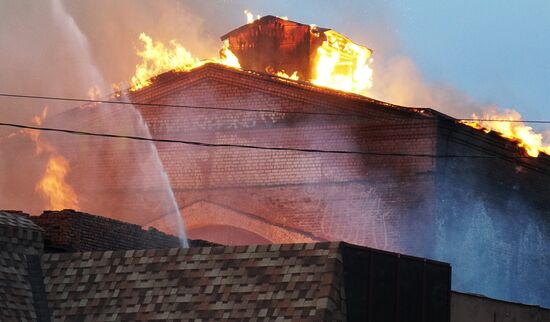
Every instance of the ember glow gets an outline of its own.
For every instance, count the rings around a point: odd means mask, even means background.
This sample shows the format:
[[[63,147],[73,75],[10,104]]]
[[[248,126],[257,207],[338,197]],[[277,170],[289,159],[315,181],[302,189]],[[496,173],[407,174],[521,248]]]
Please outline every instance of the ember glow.
[[[144,46],[143,50],[138,51],[137,55],[142,58],[142,62],[137,65],[135,74],[131,79],[131,86],[130,90],[135,91],[148,86],[152,83],[151,78],[167,71],[187,71],[198,67],[210,62],[217,63],[236,68],[241,68],[235,55],[228,49],[227,43],[220,50],[220,58],[214,58],[202,60],[194,56],[183,46],[174,40],[170,41],[171,48],[158,41],[155,41],[149,36],[142,32],[139,37]]]
[[[282,71],[278,71],[280,72],[276,72],[275,74],[280,77],[289,79],[294,80],[300,80],[297,74],[299,73],[295,72],[291,74],[290,75]]]
[[[41,136],[39,131],[35,130],[28,130],[26,129],[21,132],[27,136],[36,144],[36,155],[48,154],[48,160],[44,174],[35,187],[36,191],[40,193],[44,199],[44,205],[46,209],[54,210],[71,209],[78,209],[78,198],[74,190],[66,181],[66,177],[70,170],[69,162],[45,139]],[[46,117],[48,109],[45,107],[40,115],[37,115],[32,119],[32,123],[37,126],[41,125]]]
[[[484,112],[484,113],[481,117],[475,114],[473,116],[474,121],[460,121],[464,124],[477,129],[485,131],[487,133],[494,131],[503,137],[511,140],[517,142],[518,146],[524,149],[529,156],[534,157],[538,157],[541,151],[550,155],[550,145],[544,145],[543,140],[543,135],[534,131],[532,127],[527,126],[521,121],[522,119],[521,115],[516,111],[512,110],[505,110],[502,114],[494,110]]]

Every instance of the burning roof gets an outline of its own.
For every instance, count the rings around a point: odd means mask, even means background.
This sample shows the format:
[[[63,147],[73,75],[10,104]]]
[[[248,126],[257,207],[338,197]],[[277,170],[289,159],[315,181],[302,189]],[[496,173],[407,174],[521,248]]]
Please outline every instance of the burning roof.
[[[213,62],[235,68],[271,74],[295,80],[302,80],[321,86],[364,95],[372,85],[372,70],[370,66],[372,59],[372,50],[354,43],[344,36],[330,29],[307,25],[272,16],[265,16],[232,31],[221,37],[224,42],[218,58],[200,59],[194,56],[175,40],[170,42],[172,49],[142,33],[140,39],[144,45],[144,49],[136,53],[144,59],[136,68],[136,72],[131,81],[131,90],[135,91],[150,85],[152,77],[168,71],[188,71],[209,62]]]
[[[268,15],[238,28],[222,36],[221,39],[228,44],[228,48],[238,59],[243,69],[265,72],[294,79],[306,80],[320,86],[330,87],[346,91],[364,94],[366,90],[372,86],[372,70],[370,66],[373,50],[356,44],[344,36],[330,29],[304,24],[273,16]]]
[[[373,50],[354,43],[346,37],[328,28],[321,28],[314,25],[308,25],[271,15],[255,18],[246,12],[249,19],[248,23],[229,32],[221,37],[224,42],[218,57],[209,59],[200,59],[194,56],[181,45],[174,40],[170,42],[172,49],[142,33],[139,38],[144,44],[144,49],[136,53],[144,59],[136,68],[136,72],[131,81],[131,90],[135,91],[149,86],[157,75],[170,71],[180,72],[194,69],[208,63],[215,63],[238,69],[278,76],[290,80],[365,96],[369,96],[369,90],[373,85],[373,71],[371,67]],[[542,135],[522,123],[519,115],[500,117],[498,113],[490,113],[481,119],[474,115],[474,120],[461,123],[486,132],[495,131],[501,136],[517,143],[529,156],[536,157],[542,152],[548,154],[550,150],[550,146],[545,146]]]

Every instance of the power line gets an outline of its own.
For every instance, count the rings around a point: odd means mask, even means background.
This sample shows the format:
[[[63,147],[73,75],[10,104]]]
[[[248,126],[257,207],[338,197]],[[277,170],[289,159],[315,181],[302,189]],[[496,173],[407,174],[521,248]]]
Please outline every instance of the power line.
[[[531,123],[546,124],[550,124],[550,121],[544,120],[519,120],[499,119],[486,119],[466,118],[461,118],[459,119],[455,119],[461,121],[484,122],[499,122],[520,123]]]
[[[5,97],[31,99],[35,99],[61,101],[84,103],[99,103],[125,105],[131,105],[155,107],[166,107],[175,108],[198,109],[228,111],[250,112],[267,113],[288,114],[311,115],[346,117],[365,118],[372,119],[368,116],[359,114],[332,113],[322,112],[288,111],[266,109],[234,108],[219,107],[171,104],[144,103],[123,101],[101,100],[74,98],[49,96],[29,95],[4,93],[0,93],[0,97]],[[454,120],[461,121],[494,122],[524,123],[543,124],[550,124],[550,120],[519,120],[499,119],[453,118]]]
[[[285,114],[293,114],[316,115],[332,116],[353,117],[365,117],[364,115],[356,114],[331,113],[321,112],[288,111],[273,110],[267,109],[232,108],[205,106],[170,104],[144,103],[123,101],[99,100],[76,98],[57,97],[49,96],[27,95],[3,93],[0,93],[0,97],[5,97],[48,100],[63,101],[86,103],[103,103],[108,104],[131,105],[155,107],[168,107],[175,108],[198,109],[214,110],[229,111],[250,112],[272,113]]]
[[[453,154],[445,155],[423,154],[393,153],[372,152],[358,151],[332,150],[301,148],[279,147],[272,147],[238,144],[213,143],[171,139],[162,139],[150,138],[139,136],[122,135],[106,133],[101,133],[73,130],[67,129],[33,126],[11,123],[6,123],[0,122],[0,126],[12,127],[17,128],[53,132],[57,132],[75,135],[79,135],[97,137],[125,139],[141,141],[165,143],[172,143],[206,147],[231,148],[237,148],[263,150],[278,151],[284,151],[312,153],[347,154],[353,154],[367,156],[402,157],[413,157],[432,158],[436,159],[441,158],[464,158],[487,159],[499,158],[504,159],[529,159],[533,157],[525,156],[513,156],[503,157],[495,155],[457,155]]]

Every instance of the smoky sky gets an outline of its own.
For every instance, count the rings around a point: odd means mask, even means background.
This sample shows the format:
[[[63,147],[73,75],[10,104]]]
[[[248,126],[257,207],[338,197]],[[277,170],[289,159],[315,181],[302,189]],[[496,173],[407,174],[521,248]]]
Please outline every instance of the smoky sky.
[[[96,1],[60,1],[2,0],[0,4],[0,40],[2,47],[0,54],[0,92],[55,96],[86,97],[90,87],[98,86],[104,95],[109,92],[111,83],[126,82],[131,76],[139,59],[134,52],[141,46],[137,37],[144,31],[156,40],[167,42],[173,39],[182,44],[195,55],[202,58],[215,56],[220,46],[219,36],[245,23],[243,11],[250,3],[242,1],[131,1],[127,0],[117,1],[102,0]],[[321,2],[311,11],[319,13],[318,19],[322,22],[331,22],[337,31],[340,26],[349,37],[374,49],[375,53],[375,80],[379,85],[373,91],[373,96],[405,105],[434,105],[440,102],[431,95],[432,87],[423,83],[421,74],[413,63],[400,53],[400,49],[392,29],[391,13],[384,4],[369,5],[365,14],[365,7],[353,1],[346,5]],[[2,99],[1,118],[20,122],[26,121],[47,103],[41,102]],[[291,18],[306,23],[318,23],[312,20],[311,13],[302,16],[290,2],[278,4],[272,12],[255,12],[259,14],[274,14],[283,15],[286,9],[292,12]],[[51,113],[71,107],[57,102],[48,102]],[[350,18],[343,14],[340,18],[328,19],[336,11],[342,11],[354,15]],[[264,1],[255,5],[267,5]],[[450,104],[444,104],[449,111]]]
[[[244,9],[250,9],[254,14],[288,16],[291,20],[333,28],[353,40],[374,50],[374,86],[370,93],[372,97],[400,105],[429,107],[456,117],[469,117],[474,113],[494,106],[494,101],[472,97],[456,86],[442,74],[433,78],[434,70],[416,62],[419,58],[418,51],[411,43],[423,34],[412,34],[406,27],[426,15],[428,18],[437,13],[419,12],[411,3],[396,1],[265,1],[226,0],[222,1],[175,0],[151,1],[144,0],[46,1],[20,0],[0,0],[0,7],[0,92],[25,94],[87,98],[90,87],[99,87],[103,95],[109,94],[112,83],[125,83],[131,78],[140,59],[135,53],[141,46],[138,37],[141,32],[149,34],[153,39],[168,43],[173,38],[201,59],[216,56],[221,45],[220,36],[245,23]],[[47,104],[51,115],[75,106],[68,103],[0,98],[0,116],[3,121],[27,122]],[[424,45],[427,53],[433,52],[432,46],[444,50],[445,43],[440,36],[438,42]],[[448,14],[447,7],[439,5],[434,8]],[[521,106],[499,106],[503,108],[514,108],[522,112]],[[503,96],[512,93],[503,87]],[[7,129],[0,129],[0,137],[6,133]],[[475,69],[470,68],[464,72],[475,73]],[[428,78],[424,73],[424,67],[429,71]],[[449,27],[439,21],[443,28]],[[448,64],[457,64],[452,59]]]

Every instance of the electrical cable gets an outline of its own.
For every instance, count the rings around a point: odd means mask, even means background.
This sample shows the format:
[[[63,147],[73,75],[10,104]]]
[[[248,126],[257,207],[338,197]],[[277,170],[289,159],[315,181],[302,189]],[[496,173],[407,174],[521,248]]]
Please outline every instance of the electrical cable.
[[[362,151],[332,150],[301,148],[279,147],[273,147],[239,144],[215,143],[170,139],[149,138],[141,136],[122,135],[116,134],[91,132],[57,128],[44,127],[24,125],[22,124],[0,122],[0,126],[12,127],[17,128],[43,131],[50,132],[56,132],[77,135],[134,140],[162,143],[173,143],[206,147],[229,148],[238,148],[277,151],[284,151],[310,153],[350,154],[354,154],[366,156],[395,157],[417,157],[438,159],[441,158],[464,158],[487,159],[497,158],[504,159],[530,159],[534,157],[526,156],[509,156],[505,157],[494,155],[463,155],[453,154],[445,155],[423,154],[395,153],[370,152]]]
[[[183,105],[175,104],[168,104],[146,103],[122,101],[85,99],[49,96],[28,95],[4,93],[0,93],[0,97],[5,97],[29,99],[36,99],[47,100],[64,101],[84,103],[101,103],[108,104],[131,105],[155,107],[162,107],[179,108],[212,110],[227,111],[250,112],[286,114],[312,115],[329,116],[346,117],[371,118],[365,115],[357,114],[331,113],[321,112],[289,111],[285,111],[265,109],[233,108],[206,106]],[[523,123],[544,124],[550,124],[550,120],[521,120],[468,118],[453,118],[454,120],[459,121],[495,122]]]

